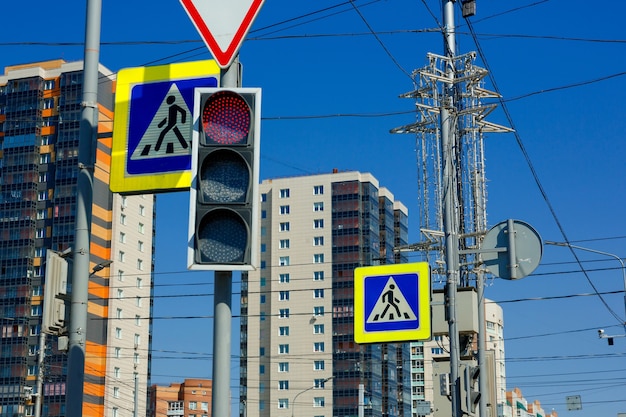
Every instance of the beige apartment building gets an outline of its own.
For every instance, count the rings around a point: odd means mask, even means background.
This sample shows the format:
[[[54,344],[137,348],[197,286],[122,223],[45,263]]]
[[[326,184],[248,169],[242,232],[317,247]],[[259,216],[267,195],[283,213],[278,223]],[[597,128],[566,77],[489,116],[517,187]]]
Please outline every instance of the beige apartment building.
[[[306,417],[357,416],[360,410],[365,417],[389,415],[410,415],[410,387],[402,382],[408,381],[409,344],[383,344],[359,345],[354,342],[353,319],[354,297],[353,272],[356,267],[407,261],[393,252],[393,247],[408,243],[408,212],[403,204],[394,200],[392,192],[379,186],[378,179],[367,173],[335,171],[327,174],[265,180],[261,185],[260,269],[243,276],[242,303],[241,416],[250,417]]]

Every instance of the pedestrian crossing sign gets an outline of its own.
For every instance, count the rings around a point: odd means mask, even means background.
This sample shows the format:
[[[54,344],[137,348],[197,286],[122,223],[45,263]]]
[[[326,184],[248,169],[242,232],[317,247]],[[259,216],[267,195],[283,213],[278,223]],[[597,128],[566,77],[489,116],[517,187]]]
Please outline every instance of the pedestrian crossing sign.
[[[428,263],[424,262],[416,263],[363,267],[355,269],[354,276],[354,338],[357,343],[378,343],[427,340],[431,338],[431,298],[430,269]]]
[[[214,60],[199,61],[147,67],[128,68],[120,70],[117,76],[111,162],[110,188],[113,192],[132,193],[182,190],[189,189],[191,182],[191,139],[193,123],[192,114],[195,87],[218,87],[220,70]]]

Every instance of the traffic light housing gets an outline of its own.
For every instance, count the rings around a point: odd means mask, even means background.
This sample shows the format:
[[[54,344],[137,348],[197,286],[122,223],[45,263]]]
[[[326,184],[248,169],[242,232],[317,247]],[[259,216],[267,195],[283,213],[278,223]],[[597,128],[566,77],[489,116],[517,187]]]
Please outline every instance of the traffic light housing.
[[[189,269],[220,270],[254,270],[258,265],[258,201],[261,98],[260,88],[196,88],[194,101],[192,147],[192,182],[190,192],[190,207],[188,265]]]
[[[49,334],[59,334],[62,329],[65,325],[65,302],[63,298],[67,293],[68,269],[68,263],[61,255],[51,250],[46,250],[46,259],[44,293],[42,319],[42,332]]]
[[[480,376],[480,368],[477,366],[469,364],[463,368],[464,374],[464,384],[466,399],[466,405],[468,414],[475,415],[480,401],[481,395],[478,380]]]

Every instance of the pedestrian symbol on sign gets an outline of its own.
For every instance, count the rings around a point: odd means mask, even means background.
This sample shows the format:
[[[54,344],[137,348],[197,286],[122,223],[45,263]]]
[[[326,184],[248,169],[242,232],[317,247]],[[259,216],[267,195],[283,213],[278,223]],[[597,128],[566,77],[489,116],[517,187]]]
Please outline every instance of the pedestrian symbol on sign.
[[[399,288],[393,277],[390,276],[386,284],[368,318],[366,323],[382,323],[387,322],[410,321],[417,319],[414,312]]]
[[[190,139],[189,134],[191,127],[187,116],[191,113],[186,104],[176,84],[174,82],[170,88],[149,125],[131,156],[131,160],[158,159],[191,154]]]

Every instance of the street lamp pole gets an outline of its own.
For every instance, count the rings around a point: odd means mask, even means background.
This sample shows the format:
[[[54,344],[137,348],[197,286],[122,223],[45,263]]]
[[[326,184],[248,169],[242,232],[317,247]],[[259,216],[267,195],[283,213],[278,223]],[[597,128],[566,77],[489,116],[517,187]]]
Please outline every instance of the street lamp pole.
[[[294,417],[296,399],[302,394],[310,390],[314,389],[318,385],[313,385],[313,386],[306,388],[306,389],[299,392],[293,398],[291,407],[292,409],[291,417]],[[335,377],[331,376],[323,380],[323,383],[327,382]]]
[[[623,281],[624,291],[624,305],[625,319],[622,323],[626,336],[626,269],[625,264],[622,258],[617,255],[610,253],[598,250],[580,246],[576,245],[566,242],[562,242],[544,241],[544,243],[555,246],[568,247],[572,249],[576,249],[589,252],[607,256],[611,257],[615,259],[620,263],[621,267]],[[599,337],[603,337],[602,331]]]

